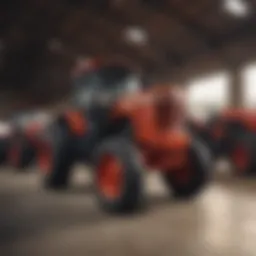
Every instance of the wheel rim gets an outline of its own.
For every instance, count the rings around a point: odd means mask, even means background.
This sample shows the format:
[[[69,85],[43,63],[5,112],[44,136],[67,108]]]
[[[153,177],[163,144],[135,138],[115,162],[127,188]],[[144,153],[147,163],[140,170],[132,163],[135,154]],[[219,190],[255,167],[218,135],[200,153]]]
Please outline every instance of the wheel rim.
[[[52,165],[52,160],[53,162],[52,155],[52,151],[50,145],[42,145],[39,151],[39,165],[40,169],[43,173],[48,174],[50,172]]]
[[[118,159],[114,156],[109,154],[105,154],[100,160],[98,167],[98,185],[101,192],[106,198],[111,199],[115,199],[119,198],[122,190],[122,181],[123,169],[122,165]]]
[[[246,148],[242,146],[237,146],[232,153],[231,159],[232,157],[233,162],[238,169],[239,170],[242,172],[243,172],[247,169],[250,159],[249,153],[247,149],[248,148]]]

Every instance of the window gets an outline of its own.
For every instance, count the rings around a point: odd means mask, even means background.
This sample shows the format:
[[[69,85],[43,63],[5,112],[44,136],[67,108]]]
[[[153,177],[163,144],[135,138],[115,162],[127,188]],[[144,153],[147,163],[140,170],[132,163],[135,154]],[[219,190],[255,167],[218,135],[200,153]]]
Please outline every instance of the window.
[[[223,108],[227,106],[229,102],[229,78],[228,73],[222,72],[216,74],[205,77],[200,78],[192,81],[188,84],[188,106],[191,113],[193,115],[204,117],[211,113]]]
[[[248,108],[256,108],[256,63],[246,66],[242,72],[243,86],[243,96],[244,106]]]
[[[105,102],[104,104],[108,102],[110,103],[114,100],[119,96],[129,93],[132,93],[137,91],[142,87],[141,82],[139,75],[134,74],[131,70],[125,67],[120,66],[111,66],[107,67],[104,67],[90,73],[82,75],[74,80],[74,90],[73,103],[80,106],[93,106],[93,105]]]

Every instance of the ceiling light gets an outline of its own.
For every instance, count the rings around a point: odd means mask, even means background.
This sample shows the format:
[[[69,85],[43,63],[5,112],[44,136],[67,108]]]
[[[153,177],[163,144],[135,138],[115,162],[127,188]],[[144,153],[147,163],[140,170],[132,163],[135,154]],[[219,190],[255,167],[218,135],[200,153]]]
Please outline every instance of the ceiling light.
[[[249,15],[250,9],[248,2],[245,0],[224,0],[223,3],[223,9],[230,14],[236,17],[245,17]]]
[[[140,45],[142,45],[146,43],[148,39],[147,33],[142,29],[138,27],[130,27],[132,28],[128,28],[125,32],[125,39],[129,42]]]

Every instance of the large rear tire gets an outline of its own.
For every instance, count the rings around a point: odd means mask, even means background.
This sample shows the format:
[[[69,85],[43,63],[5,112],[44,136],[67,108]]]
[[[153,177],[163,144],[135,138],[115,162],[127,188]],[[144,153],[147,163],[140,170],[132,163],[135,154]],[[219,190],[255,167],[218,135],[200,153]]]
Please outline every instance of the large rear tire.
[[[102,143],[96,151],[95,158],[95,186],[97,198],[100,205],[105,211],[115,213],[125,213],[139,209],[142,198],[143,191],[142,180],[142,170],[136,150],[129,141],[122,138],[112,138]]]
[[[189,150],[188,155],[188,161],[184,165],[184,167],[176,170],[171,170],[166,172],[163,176],[165,182],[167,186],[176,198],[184,198],[184,199],[193,197],[197,195],[203,189],[206,184],[208,180],[211,167],[211,162],[212,162],[210,153],[207,147],[206,147],[198,141],[193,141]]]
[[[47,138],[42,144],[39,150],[38,161],[39,167],[41,170],[43,177],[43,183],[45,188],[52,189],[63,189],[67,188],[69,180],[71,170],[73,162],[73,156],[71,138],[67,126],[64,124],[56,122],[48,129],[47,134]]]

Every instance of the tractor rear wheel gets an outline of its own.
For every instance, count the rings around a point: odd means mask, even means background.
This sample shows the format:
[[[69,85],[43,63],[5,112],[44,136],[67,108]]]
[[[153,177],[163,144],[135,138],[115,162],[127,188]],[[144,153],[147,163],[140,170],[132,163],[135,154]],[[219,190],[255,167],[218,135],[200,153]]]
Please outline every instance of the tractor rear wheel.
[[[71,139],[68,129],[64,124],[55,122],[46,132],[47,134],[47,139],[43,142],[38,151],[38,164],[43,176],[43,183],[46,188],[55,189],[63,189],[67,187],[69,179],[71,168],[73,163],[73,159]]]
[[[97,198],[101,207],[108,212],[117,213],[125,213],[133,211],[139,208],[141,201],[143,192],[142,181],[142,169],[140,165],[138,156],[136,151],[129,141],[122,138],[113,138],[102,143],[96,151],[95,158],[95,186]]]
[[[193,141],[188,153],[188,160],[181,169],[167,171],[163,176],[165,182],[167,186],[173,193],[175,197],[180,198],[190,198],[197,195],[203,188],[206,183],[207,183],[211,166],[211,158],[209,150],[202,144],[198,141]]]

